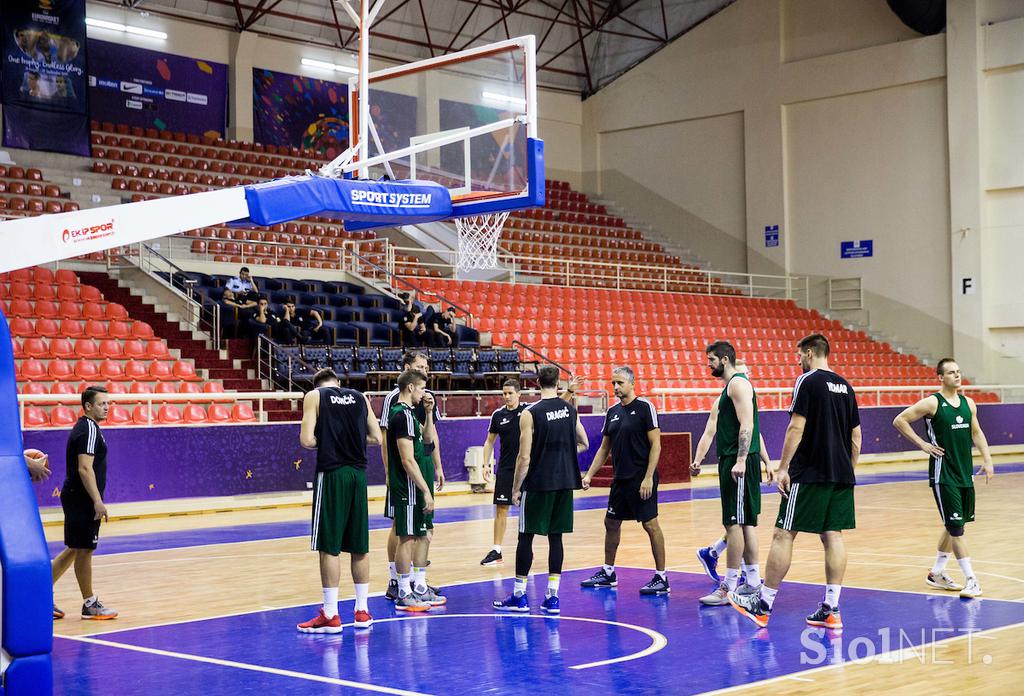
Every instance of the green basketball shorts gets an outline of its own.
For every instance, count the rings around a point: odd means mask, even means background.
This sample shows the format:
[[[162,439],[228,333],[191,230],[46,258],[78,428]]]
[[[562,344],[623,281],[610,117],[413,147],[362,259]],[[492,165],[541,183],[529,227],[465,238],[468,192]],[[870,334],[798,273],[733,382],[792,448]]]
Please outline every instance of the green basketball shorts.
[[[731,471],[736,459],[735,457],[723,457],[719,463],[720,496],[722,511],[722,524],[727,527],[733,525],[757,526],[758,516],[761,510],[760,467],[760,454],[749,454],[746,460],[746,474],[737,480],[732,479]]]
[[[559,490],[557,491],[522,491],[520,503],[519,533],[547,535],[552,534],[571,533],[573,529],[573,490]]]
[[[787,530],[821,534],[827,531],[838,531],[855,528],[854,489],[853,484],[825,483],[792,483],[788,497],[782,499],[776,527]]]
[[[338,556],[341,552],[356,554],[367,554],[369,549],[367,488],[365,470],[344,466],[327,472],[317,472],[314,485],[311,549]]]

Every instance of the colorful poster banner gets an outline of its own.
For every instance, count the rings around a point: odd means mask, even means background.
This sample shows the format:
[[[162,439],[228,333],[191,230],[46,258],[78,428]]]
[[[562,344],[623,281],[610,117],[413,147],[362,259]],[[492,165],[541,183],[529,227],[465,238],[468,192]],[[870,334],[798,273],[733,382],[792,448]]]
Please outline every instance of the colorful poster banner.
[[[86,86],[85,0],[4,0],[0,27],[3,56],[2,79],[2,100],[5,104],[3,146],[89,155],[89,125]]]
[[[226,134],[228,99],[228,65],[114,43],[90,39],[89,43],[89,78],[90,114],[94,120],[217,138]]]

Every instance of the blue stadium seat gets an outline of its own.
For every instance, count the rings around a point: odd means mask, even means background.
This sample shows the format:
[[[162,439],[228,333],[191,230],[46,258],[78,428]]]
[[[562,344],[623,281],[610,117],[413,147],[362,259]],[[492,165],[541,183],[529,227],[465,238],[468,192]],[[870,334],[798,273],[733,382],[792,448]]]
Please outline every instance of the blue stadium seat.
[[[471,378],[473,370],[473,350],[460,348],[453,351],[453,361],[452,376],[456,378]]]
[[[357,295],[353,296],[355,300],[354,304],[359,307],[368,308],[382,307],[383,303],[382,301],[384,296],[377,294],[373,294],[371,295]]]
[[[479,335],[479,331],[471,327],[457,324],[456,329],[457,341],[459,346],[476,347],[480,346]]]
[[[496,372],[498,364],[497,353],[495,350],[487,349],[478,351],[477,360],[477,373],[483,373]]]
[[[334,345],[353,346],[358,344],[358,330],[345,321],[330,321],[325,319],[324,325],[330,335],[332,336]]]
[[[387,323],[391,321],[391,318],[387,310],[372,308],[368,308],[363,311],[363,315],[364,321],[372,323]]]
[[[518,373],[520,370],[520,356],[518,350],[503,350],[498,352],[498,370],[502,372],[514,372]]]
[[[335,372],[340,375],[349,375],[353,366],[353,349],[349,347],[340,347],[336,346],[330,350],[330,363]]]
[[[447,348],[434,348],[429,350],[430,368],[431,372],[452,372],[452,350]]]
[[[355,322],[362,322],[364,318],[363,310],[358,308],[346,307],[340,307],[334,306],[334,315],[336,321]]]
[[[403,351],[399,348],[386,348],[381,351],[381,369],[385,371],[398,372],[402,370],[402,359]]]
[[[267,293],[268,299],[271,303],[278,304],[282,304],[295,296],[290,291],[282,290],[275,290]]]
[[[357,373],[365,377],[367,373],[378,371],[380,370],[380,353],[379,349],[372,347],[360,347],[355,349],[353,369]]]
[[[290,379],[295,371],[299,368],[301,357],[301,346],[279,346],[274,350],[273,357],[273,371],[275,378],[282,381],[286,381]]]
[[[331,362],[328,348],[323,346],[316,346],[308,345],[303,347],[302,354],[303,360],[318,369],[330,366]]]
[[[327,294],[324,289],[324,281],[309,279],[304,279],[297,282],[302,283],[302,291],[319,294]]]
[[[328,304],[337,307],[355,307],[355,295],[346,293],[340,293],[338,294],[328,294]]]
[[[360,343],[369,346],[378,346],[385,347],[393,344],[392,335],[392,330],[388,326],[366,322],[353,321],[349,324],[359,329]]]
[[[400,300],[396,298],[382,295],[381,298],[381,306],[384,308],[402,310],[404,309],[404,303]]]

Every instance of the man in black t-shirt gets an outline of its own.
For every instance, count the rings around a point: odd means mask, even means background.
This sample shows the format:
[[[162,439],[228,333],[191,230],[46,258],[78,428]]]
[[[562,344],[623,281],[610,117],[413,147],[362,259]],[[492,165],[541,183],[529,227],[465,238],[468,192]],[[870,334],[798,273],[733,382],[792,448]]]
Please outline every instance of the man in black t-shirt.
[[[608,409],[602,429],[602,443],[582,482],[583,490],[589,489],[591,478],[605,465],[607,458],[611,454],[614,477],[610,491],[605,519],[605,555],[603,567],[594,575],[581,583],[581,587],[600,588],[617,586],[615,559],[620,539],[622,520],[639,521],[649,536],[656,569],[655,577],[639,590],[644,595],[667,594],[670,590],[666,574],[664,537],[658,521],[657,487],[658,481],[657,467],[661,450],[661,433],[656,409],[651,402],[636,395],[634,371],[626,365],[613,369],[612,380],[614,392],[620,402]]]
[[[505,533],[509,508],[511,504],[513,481],[520,437],[519,420],[520,415],[527,405],[520,402],[520,382],[514,378],[504,381],[501,391],[506,404],[492,413],[483,452],[484,465],[491,461],[495,440],[500,442],[500,454],[495,473],[494,497],[495,513],[493,535],[493,546],[480,563],[484,566],[491,566],[503,563],[501,544]]]
[[[549,570],[548,587],[542,609],[547,614],[560,614],[558,591],[564,553],[561,535],[573,532],[573,490],[582,487],[577,454],[588,449],[589,443],[574,406],[558,397],[559,367],[544,365],[538,369],[538,379],[541,389],[541,400],[528,407],[520,416],[520,443],[513,485],[512,502],[520,506],[519,533],[516,557],[516,574],[514,590],[506,599],[492,602],[493,608],[502,611],[529,612],[529,604],[525,594],[527,579],[533,560],[533,538],[535,534],[547,535],[549,544]]]
[[[116,618],[119,613],[104,606],[94,594],[92,586],[92,556],[97,546],[101,521],[108,518],[108,512],[103,500],[107,478],[107,446],[98,424],[107,418],[110,400],[107,391],[104,387],[88,387],[81,396],[84,415],[80,417],[71,431],[66,448],[66,478],[60,496],[65,517],[64,530],[65,549],[52,561],[52,578],[54,585],[72,564],[83,597],[82,620],[107,620]],[[54,618],[61,618],[65,615],[54,605],[53,610]]]
[[[807,617],[807,624],[832,629],[842,629],[839,600],[847,560],[841,530],[855,528],[854,498],[855,468],[861,447],[861,433],[858,409],[853,388],[846,380],[829,369],[828,358],[830,350],[827,338],[820,334],[812,334],[799,341],[798,352],[803,373],[796,382],[777,480],[782,499],[763,584],[759,593],[740,595],[731,591],[729,598],[731,605],[761,627],[767,625],[778,589],[790,566],[793,542],[798,531],[819,534],[825,550],[826,590],[818,610]]]
[[[430,320],[434,347],[458,347],[458,338],[455,317],[455,308],[450,306],[442,312],[433,314]]]
[[[350,553],[352,577],[355,589],[354,627],[367,629],[373,622],[367,604],[369,587],[367,486],[365,470],[367,465],[366,444],[380,444],[383,436],[367,398],[356,390],[341,387],[338,377],[332,369],[326,368],[317,372],[313,379],[314,388],[304,396],[300,441],[302,447],[318,450],[312,511],[311,548],[319,552],[323,604],[317,616],[296,626],[303,633],[341,633],[342,626],[338,611],[338,589],[341,575],[340,552]]]

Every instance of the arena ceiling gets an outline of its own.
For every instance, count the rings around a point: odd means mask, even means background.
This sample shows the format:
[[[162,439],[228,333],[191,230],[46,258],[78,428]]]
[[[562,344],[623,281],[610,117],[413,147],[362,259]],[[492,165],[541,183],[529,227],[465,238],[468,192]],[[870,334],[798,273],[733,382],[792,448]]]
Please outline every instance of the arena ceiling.
[[[377,57],[405,62],[440,55],[520,35],[535,34],[538,44],[538,82],[543,86],[568,90],[587,97],[674,39],[736,0],[387,0],[372,30],[372,54]],[[349,51],[357,50],[358,34],[345,11],[330,0],[98,0],[102,4],[123,6],[137,11],[217,25],[233,31],[246,31]]]

